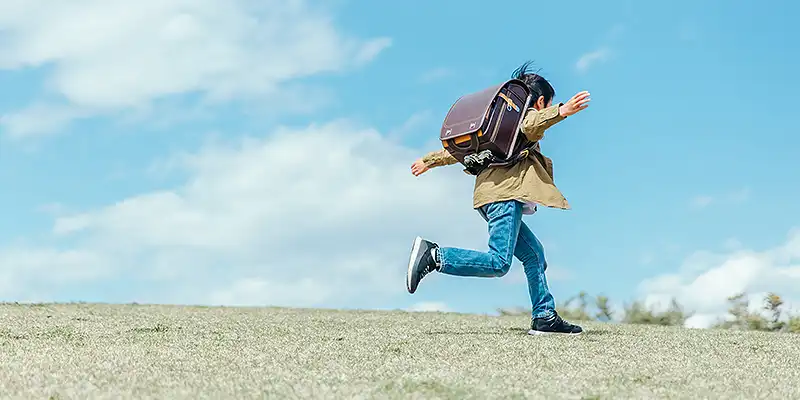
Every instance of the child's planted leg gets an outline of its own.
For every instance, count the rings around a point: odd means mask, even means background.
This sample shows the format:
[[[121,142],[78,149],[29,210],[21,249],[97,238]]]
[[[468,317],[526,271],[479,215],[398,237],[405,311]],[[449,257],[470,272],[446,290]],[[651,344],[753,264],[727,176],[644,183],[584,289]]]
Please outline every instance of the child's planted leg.
[[[547,263],[543,246],[527,225],[523,223],[520,228],[515,252],[515,256],[523,263],[524,270],[526,277],[532,306],[530,335],[549,334],[567,334],[576,335],[582,333],[582,328],[566,321],[558,315],[554,299],[549,289],[546,276]]]

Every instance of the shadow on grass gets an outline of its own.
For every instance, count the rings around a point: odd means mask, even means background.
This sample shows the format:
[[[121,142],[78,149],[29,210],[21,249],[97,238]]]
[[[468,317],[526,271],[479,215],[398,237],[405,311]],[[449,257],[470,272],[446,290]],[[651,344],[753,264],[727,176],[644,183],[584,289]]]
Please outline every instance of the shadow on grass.
[[[0,339],[15,340],[62,340],[69,343],[81,345],[85,343],[88,337],[85,333],[76,330],[72,327],[68,326],[55,326],[44,330],[21,333],[15,333],[5,329],[0,329]]]
[[[529,328],[511,327],[512,328],[498,329],[484,329],[462,330],[435,330],[425,331],[424,334],[431,335],[483,335],[504,336],[509,334],[524,335],[528,335]],[[581,336],[588,336],[619,335],[619,333],[604,329],[585,329]]]
[[[412,394],[426,398],[453,398],[455,399],[468,398],[470,394],[465,388],[454,386],[441,382],[430,380],[417,381],[415,380],[402,380],[398,381],[390,381],[378,386],[373,392],[373,394],[381,397],[400,398],[409,398]]]
[[[580,336],[592,336],[615,335],[619,335],[619,333],[615,332],[605,329],[588,329],[584,328],[584,330]],[[528,335],[529,328],[522,328],[514,327],[512,328],[508,328],[509,331],[515,332],[518,334]]]
[[[474,330],[443,330],[427,331],[423,334],[432,335],[507,335],[508,331],[499,330],[495,329],[478,329]]]
[[[163,323],[158,323],[154,326],[150,327],[138,327],[130,329],[130,332],[139,333],[165,333],[174,329]],[[182,328],[178,327],[177,329],[179,330]]]

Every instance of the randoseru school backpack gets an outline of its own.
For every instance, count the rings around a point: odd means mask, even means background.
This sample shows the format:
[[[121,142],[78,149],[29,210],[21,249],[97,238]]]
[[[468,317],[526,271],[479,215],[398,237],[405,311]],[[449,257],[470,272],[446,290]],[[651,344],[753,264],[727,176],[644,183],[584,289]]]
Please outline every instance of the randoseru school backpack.
[[[536,144],[530,142],[521,130],[521,125],[531,100],[531,91],[522,80],[512,79],[498,85],[459,98],[451,107],[443,122],[440,134],[440,139],[445,149],[465,167],[464,171],[469,174],[476,175],[486,168],[511,165],[528,156],[531,146]]]

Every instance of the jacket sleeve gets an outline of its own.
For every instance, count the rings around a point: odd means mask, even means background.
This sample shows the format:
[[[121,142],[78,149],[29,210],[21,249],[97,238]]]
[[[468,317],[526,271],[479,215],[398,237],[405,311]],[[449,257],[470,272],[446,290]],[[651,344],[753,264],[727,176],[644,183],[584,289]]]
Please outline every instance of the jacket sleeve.
[[[522,127],[522,131],[530,141],[535,142],[541,140],[544,136],[545,130],[566,118],[560,115],[559,109],[563,102],[550,107],[539,110],[532,108],[528,110],[526,115],[523,120]]]
[[[458,162],[458,160],[450,154],[447,150],[443,148],[443,149],[436,151],[431,152],[423,156],[422,160],[428,168],[443,166],[454,164]]]

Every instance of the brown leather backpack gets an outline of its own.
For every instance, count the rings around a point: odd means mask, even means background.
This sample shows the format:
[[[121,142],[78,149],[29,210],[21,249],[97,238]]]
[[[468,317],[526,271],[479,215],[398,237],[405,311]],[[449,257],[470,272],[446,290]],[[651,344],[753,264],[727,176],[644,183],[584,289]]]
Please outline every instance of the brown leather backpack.
[[[520,129],[526,111],[531,101],[531,91],[522,80],[512,79],[505,82],[459,98],[451,107],[443,122],[440,134],[440,139],[445,149],[463,165],[468,174],[476,175],[486,168],[511,165],[526,157],[536,143],[531,143]]]

